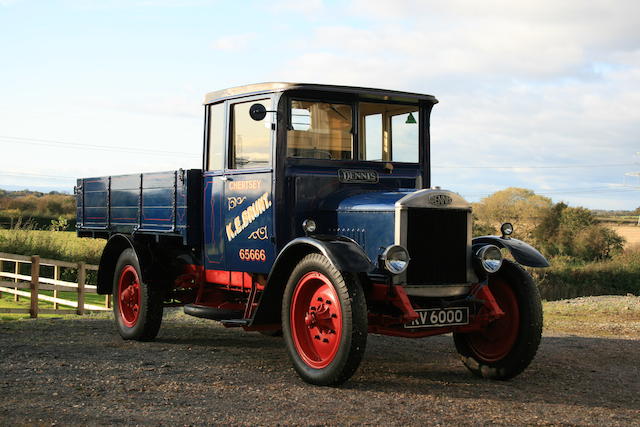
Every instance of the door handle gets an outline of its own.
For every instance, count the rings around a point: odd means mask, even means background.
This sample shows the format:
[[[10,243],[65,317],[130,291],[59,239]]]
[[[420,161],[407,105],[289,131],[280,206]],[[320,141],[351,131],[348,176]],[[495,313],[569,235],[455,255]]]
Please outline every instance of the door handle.
[[[221,179],[223,181],[232,181],[233,179],[233,178],[226,176],[222,176]]]

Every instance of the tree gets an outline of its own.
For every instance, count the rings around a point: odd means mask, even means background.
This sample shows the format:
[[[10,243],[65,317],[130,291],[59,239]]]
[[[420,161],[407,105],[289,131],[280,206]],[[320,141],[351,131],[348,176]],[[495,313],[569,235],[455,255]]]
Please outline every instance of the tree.
[[[519,188],[509,188],[490,195],[474,205],[474,224],[476,235],[485,234],[476,232],[498,228],[502,222],[513,222],[515,237],[528,241],[548,255],[565,255],[588,261],[610,258],[613,253],[622,250],[624,239],[610,229],[597,223],[595,215],[588,209],[581,207],[570,207],[564,203],[552,204],[550,199],[536,194],[530,190]]]
[[[561,218],[564,210],[569,206],[562,202],[561,202],[554,205],[545,213],[540,222],[532,232],[532,236],[538,246],[545,252],[550,255],[554,255],[558,254],[558,249],[555,241],[560,231]]]
[[[580,207],[569,207],[563,203],[558,203],[551,208],[546,216],[533,233],[537,244],[546,253],[550,255],[566,255],[587,261],[599,260],[609,258],[613,253],[622,249],[625,240],[612,230],[597,223],[595,216],[590,210]]]
[[[578,232],[575,237],[572,247],[572,255],[587,261],[609,259],[613,253],[623,250],[624,239],[613,230],[607,227],[598,224],[594,224]]]
[[[478,203],[474,204],[474,211],[477,216],[479,224],[483,224],[498,229],[502,223],[507,222],[513,223],[515,232],[514,234],[522,238],[531,238],[533,230],[547,217],[552,206],[552,200],[543,196],[537,195],[532,191],[527,189],[511,187],[497,192],[483,199]]]

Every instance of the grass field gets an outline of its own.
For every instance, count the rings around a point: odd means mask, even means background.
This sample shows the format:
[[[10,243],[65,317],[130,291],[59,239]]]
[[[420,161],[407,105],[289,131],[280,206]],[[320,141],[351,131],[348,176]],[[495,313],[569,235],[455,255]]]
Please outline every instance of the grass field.
[[[3,292],[0,298],[0,308],[7,308],[30,309],[30,298],[20,296],[18,302],[14,301],[14,295]],[[85,294],[85,304],[92,304],[100,306],[104,306],[105,302],[105,296],[94,294]],[[30,318],[29,314],[0,313],[0,320],[16,320]],[[77,301],[76,292],[58,292],[58,298],[74,301]],[[63,315],[57,314],[39,314],[38,317],[49,318],[55,317],[56,318],[62,317],[67,318],[77,318],[77,316],[72,314],[67,314]],[[54,309],[52,302],[39,301],[39,308],[44,309]],[[53,291],[40,291],[41,294],[46,295],[53,296]],[[59,305],[59,309],[72,309],[74,307]],[[106,314],[97,313],[90,316],[103,316]]]
[[[533,276],[540,290],[542,297],[547,300],[556,300],[597,295],[625,295],[629,293],[640,296],[640,249],[628,249],[622,253],[616,254],[610,259],[601,261],[587,262],[581,262],[569,257],[556,257],[550,259],[551,267],[542,269],[533,268],[527,269]]]
[[[30,256],[35,255],[55,260],[75,262],[83,261],[90,264],[98,264],[105,242],[101,239],[78,238],[74,232],[57,232],[40,230],[20,229],[0,230],[0,252]],[[18,302],[14,302],[14,295],[3,293],[0,299],[0,308],[29,308],[29,298],[21,297]],[[104,305],[104,296],[86,293],[85,300],[86,304]],[[77,273],[75,269],[63,268],[61,272],[61,280],[75,282]],[[59,292],[58,297],[64,299],[76,301],[76,292]],[[53,267],[41,266],[41,277],[53,277]],[[9,314],[0,314],[0,318],[7,319],[17,319],[27,317],[29,315]],[[95,284],[95,271],[88,271],[87,284]],[[29,264],[22,264],[20,274],[30,275]],[[4,262],[4,271],[13,272],[14,263]],[[53,308],[53,303],[41,301],[38,305],[42,308]],[[53,296],[53,291],[39,291],[45,295]],[[59,305],[60,309],[71,309],[72,307]],[[60,315],[40,315],[44,317],[60,317]]]
[[[75,262],[83,261],[92,264],[98,263],[106,241],[102,239],[78,238],[75,232],[71,232],[19,229],[4,230],[0,229],[0,252],[25,255],[38,255],[44,258]]]
[[[597,219],[599,222],[608,224],[629,225],[636,225],[638,221],[638,215],[622,215],[620,216],[598,216]]]
[[[543,302],[544,316],[544,326],[547,331],[571,334],[616,337],[640,337],[640,296],[599,296],[597,297],[584,297],[573,299],[548,302]]]

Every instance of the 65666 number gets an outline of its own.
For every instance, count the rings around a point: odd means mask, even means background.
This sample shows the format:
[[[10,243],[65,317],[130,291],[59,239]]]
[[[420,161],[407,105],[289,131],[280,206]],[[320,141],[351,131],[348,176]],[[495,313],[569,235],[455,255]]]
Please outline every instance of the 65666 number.
[[[239,249],[239,258],[244,261],[259,261],[264,262],[266,259],[266,254],[264,249]]]

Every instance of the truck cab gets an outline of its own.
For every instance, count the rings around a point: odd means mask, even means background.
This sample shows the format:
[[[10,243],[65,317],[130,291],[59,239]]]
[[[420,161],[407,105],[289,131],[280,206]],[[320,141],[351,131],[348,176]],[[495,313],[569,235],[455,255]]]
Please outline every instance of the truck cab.
[[[376,261],[380,244],[385,247],[394,242],[393,224],[384,228],[385,236],[378,235],[380,227],[373,233],[352,214],[347,206],[351,197],[386,193],[388,203],[392,193],[402,194],[429,187],[428,146],[428,116],[437,99],[427,95],[414,95],[370,89],[315,85],[273,83],[247,86],[208,94],[204,100],[207,119],[203,168],[206,269],[221,267],[227,270],[269,274],[278,253],[291,241],[308,234],[303,228],[303,222],[308,221],[317,227],[314,234],[343,236],[358,241],[371,260]],[[374,220],[381,220],[384,213],[369,215]],[[257,256],[245,255],[245,250],[259,251]],[[251,108],[264,113],[251,116]]]
[[[78,183],[78,235],[109,238],[100,264],[98,292],[115,294],[114,313],[119,333],[126,339],[153,340],[160,326],[163,306],[182,305],[186,314],[220,321],[223,325],[283,335],[294,368],[306,382],[331,386],[345,381],[356,371],[363,354],[368,333],[417,338],[453,332],[456,346],[468,368],[477,375],[505,380],[523,371],[536,353],[541,333],[541,305],[536,286],[519,264],[537,267],[549,266],[545,258],[533,247],[510,237],[513,226],[504,224],[501,236],[472,237],[471,205],[458,194],[431,185],[429,119],[437,98],[430,95],[369,88],[293,83],[263,83],[217,91],[206,94],[202,170],[80,179]],[[503,260],[503,252],[510,252],[514,261]]]

